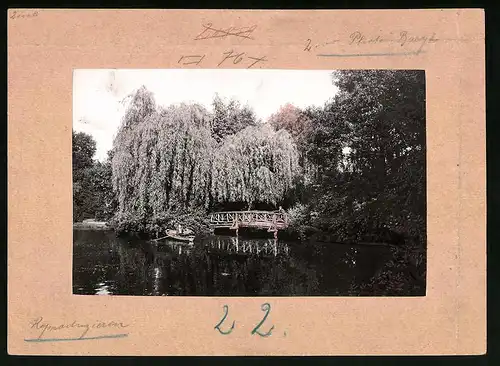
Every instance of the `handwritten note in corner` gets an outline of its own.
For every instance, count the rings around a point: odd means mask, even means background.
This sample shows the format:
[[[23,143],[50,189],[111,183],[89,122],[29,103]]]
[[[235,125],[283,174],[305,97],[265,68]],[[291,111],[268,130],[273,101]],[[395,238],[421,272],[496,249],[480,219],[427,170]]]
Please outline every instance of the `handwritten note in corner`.
[[[129,332],[123,332],[124,328],[127,328],[131,325],[116,321],[96,321],[92,323],[81,322],[74,320],[71,322],[54,322],[46,321],[43,317],[39,317],[30,321],[29,326],[30,332],[34,337],[24,339],[25,342],[47,342],[76,341],[91,340],[106,339],[123,338],[128,336]]]
[[[15,10],[11,12],[9,16],[10,19],[27,19],[34,18],[39,16],[39,11],[37,10]]]
[[[317,42],[310,39],[306,39],[303,51],[310,52],[313,50],[323,50],[315,56],[322,57],[363,57],[386,56],[416,56],[425,52],[425,48],[429,45],[438,42],[435,33],[429,34],[413,34],[405,30],[397,32],[390,32],[385,35],[373,35],[357,31],[350,33],[348,37],[340,38],[334,38],[323,42],[321,41]],[[346,49],[354,52],[339,52],[339,49]]]

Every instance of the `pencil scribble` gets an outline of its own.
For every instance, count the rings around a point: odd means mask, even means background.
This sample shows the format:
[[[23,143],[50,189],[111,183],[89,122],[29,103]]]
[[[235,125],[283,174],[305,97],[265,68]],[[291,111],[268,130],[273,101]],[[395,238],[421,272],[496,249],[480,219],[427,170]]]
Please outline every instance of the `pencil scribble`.
[[[220,28],[214,28],[212,23],[202,24],[204,30],[193,39],[196,40],[201,40],[213,38],[223,38],[231,36],[238,37],[238,38],[255,39],[251,35],[257,27],[256,25],[249,27],[234,27],[232,26],[226,29]]]
[[[425,52],[424,49],[428,44],[432,44],[439,41],[434,32],[430,35],[412,34],[405,30],[400,32],[396,37],[391,31],[388,35],[372,35],[363,33],[359,31],[355,31],[351,33],[344,43],[348,47],[358,48],[366,46],[389,45],[393,45],[393,48],[387,48],[370,52],[366,48],[365,52],[335,52],[327,53],[325,52],[317,54],[318,57],[366,57],[392,56],[417,56]],[[307,39],[303,51],[309,52],[314,49],[339,42],[339,39],[334,42],[314,43],[311,39]],[[393,49],[395,45],[398,49]]]
[[[189,65],[194,64],[199,65],[202,60],[204,59],[205,55],[188,55],[184,56],[181,56],[181,57],[178,62],[179,63],[181,63],[181,60],[183,65]]]
[[[37,11],[32,11],[18,10],[14,10],[10,16],[8,17],[11,19],[31,18],[37,17],[39,14],[39,12]]]

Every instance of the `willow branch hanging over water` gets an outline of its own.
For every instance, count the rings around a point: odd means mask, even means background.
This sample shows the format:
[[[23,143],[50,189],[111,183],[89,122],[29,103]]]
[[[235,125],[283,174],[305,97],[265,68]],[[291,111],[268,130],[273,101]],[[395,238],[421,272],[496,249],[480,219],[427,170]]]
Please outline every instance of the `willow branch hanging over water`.
[[[186,104],[174,105],[164,108],[156,105],[153,95],[143,87],[136,92],[123,119],[121,127],[114,141],[112,165],[113,175],[113,188],[117,197],[118,207],[116,218],[120,222],[155,222],[173,212],[183,212],[202,209],[206,211],[215,203],[244,202],[249,206],[258,201],[276,205],[293,186],[295,177],[300,173],[297,149],[289,133],[283,130],[277,131],[265,124],[257,123],[247,107],[241,107],[234,103],[224,104],[217,98],[218,108],[231,108],[229,115],[233,117],[239,113],[245,116],[247,127],[242,126],[221,139],[220,126],[220,109],[214,114],[199,104]]]
[[[265,202],[275,205],[293,188],[294,180],[300,173],[300,168],[298,162],[298,152],[296,146],[288,132],[284,130],[274,131],[270,125],[266,124],[248,128],[232,136],[228,136],[217,150],[213,168],[213,178],[212,193],[216,200],[222,202],[240,201],[247,203],[250,210],[253,202]]]

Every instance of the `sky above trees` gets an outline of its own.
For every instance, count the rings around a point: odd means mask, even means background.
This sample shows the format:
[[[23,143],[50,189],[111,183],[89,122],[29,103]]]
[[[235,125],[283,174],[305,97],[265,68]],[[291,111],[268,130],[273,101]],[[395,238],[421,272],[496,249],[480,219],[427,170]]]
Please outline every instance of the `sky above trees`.
[[[182,69],[160,70],[109,70],[99,69],[94,70],[80,69],[73,72],[73,127],[75,131],[85,132],[93,136],[96,142],[96,159],[103,161],[106,157],[128,105],[129,100],[128,96],[143,85],[154,94],[156,102],[160,105],[166,106],[183,102],[195,102],[203,105],[210,111],[215,92],[224,98],[234,98],[244,105],[248,105],[255,111],[256,117],[265,121],[283,105],[290,103],[302,108],[313,105],[321,106],[337,92],[331,80],[331,70],[254,70],[228,69],[204,70]]]

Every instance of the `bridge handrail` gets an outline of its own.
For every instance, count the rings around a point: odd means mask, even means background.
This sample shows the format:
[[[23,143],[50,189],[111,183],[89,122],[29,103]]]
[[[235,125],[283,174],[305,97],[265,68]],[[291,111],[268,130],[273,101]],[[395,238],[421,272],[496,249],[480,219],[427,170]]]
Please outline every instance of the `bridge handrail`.
[[[255,213],[270,214],[274,214],[274,213],[278,214],[282,214],[286,215],[286,212],[281,212],[277,210],[275,211],[256,210],[248,210],[243,211],[220,211],[212,212],[209,214],[217,214],[236,213]]]
[[[229,220],[217,220],[218,217],[222,217],[226,216],[234,215],[234,217],[239,218],[246,217],[254,215],[262,215],[274,218],[275,219],[286,222],[288,221],[288,216],[286,212],[274,211],[266,211],[250,210],[248,211],[227,211],[213,212],[209,214],[210,221],[231,221]]]
[[[279,212],[261,211],[229,211],[225,212],[220,212],[210,213],[210,216],[221,215],[232,215],[230,214],[237,215],[250,215],[254,214],[259,215],[270,215],[275,216],[273,215],[282,216],[287,216],[287,214],[283,212]]]

